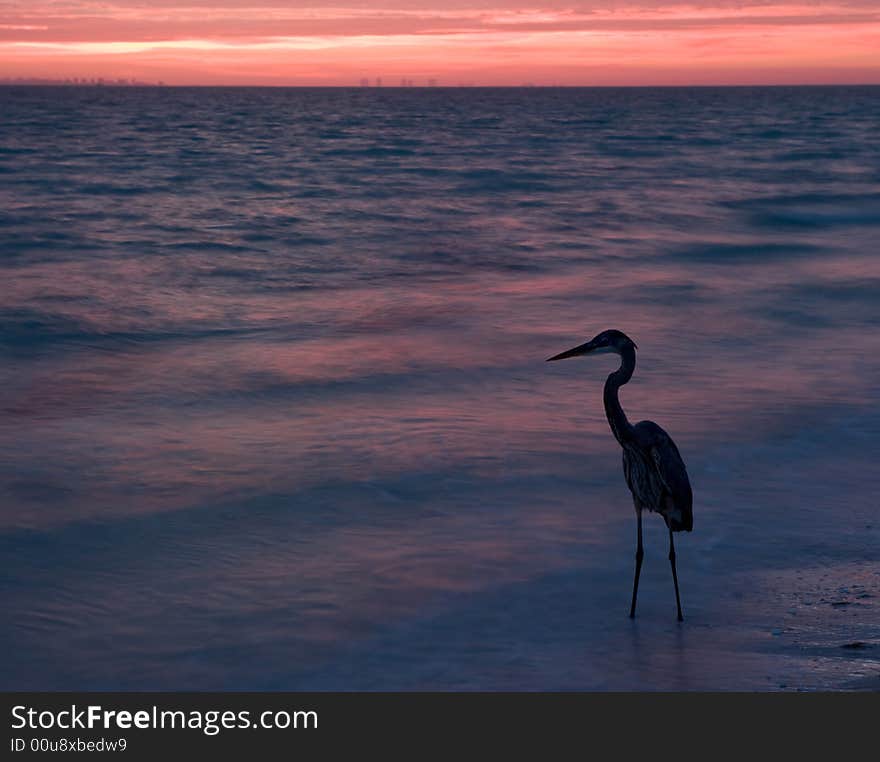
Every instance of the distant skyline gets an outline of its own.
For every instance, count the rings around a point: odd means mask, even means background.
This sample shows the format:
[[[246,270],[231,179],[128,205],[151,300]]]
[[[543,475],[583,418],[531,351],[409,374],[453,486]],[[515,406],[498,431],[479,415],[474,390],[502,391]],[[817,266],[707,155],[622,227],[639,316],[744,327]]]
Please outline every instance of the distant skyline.
[[[299,8],[273,0],[0,0],[0,79],[34,78],[163,81],[168,84],[315,85],[401,84],[562,85],[789,84],[880,83],[880,4],[875,0],[775,2],[771,0],[694,0],[685,3],[672,0],[484,0],[480,2],[421,0],[308,0]]]

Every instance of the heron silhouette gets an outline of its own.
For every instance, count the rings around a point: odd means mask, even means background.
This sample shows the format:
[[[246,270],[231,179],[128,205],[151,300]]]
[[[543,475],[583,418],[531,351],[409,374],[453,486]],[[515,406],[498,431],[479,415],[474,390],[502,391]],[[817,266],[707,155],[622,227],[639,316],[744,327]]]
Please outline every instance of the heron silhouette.
[[[685,465],[673,440],[660,426],[651,421],[642,421],[634,425],[629,423],[618,398],[619,388],[630,380],[635,368],[636,344],[621,331],[613,329],[604,331],[591,340],[547,359],[553,361],[590,354],[615,353],[621,357],[621,366],[608,376],[604,388],[604,407],[611,430],[623,450],[623,468],[626,481],[632,494],[637,518],[637,543],[635,570],[630,617],[635,616],[639,577],[644,554],[642,538],[642,510],[658,512],[664,519],[669,531],[669,558],[675,590],[678,621],[683,621],[676,568],[673,532],[693,530],[692,492]]]

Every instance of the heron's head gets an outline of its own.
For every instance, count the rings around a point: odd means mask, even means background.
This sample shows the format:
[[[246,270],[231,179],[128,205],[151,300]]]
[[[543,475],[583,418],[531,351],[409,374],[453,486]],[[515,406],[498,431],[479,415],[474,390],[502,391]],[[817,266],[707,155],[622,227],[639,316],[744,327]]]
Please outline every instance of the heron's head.
[[[610,329],[602,332],[587,342],[549,358],[548,361],[552,361],[590,354],[613,353],[622,355],[625,350],[630,348],[634,350],[638,346],[627,336],[621,331],[614,329]]]

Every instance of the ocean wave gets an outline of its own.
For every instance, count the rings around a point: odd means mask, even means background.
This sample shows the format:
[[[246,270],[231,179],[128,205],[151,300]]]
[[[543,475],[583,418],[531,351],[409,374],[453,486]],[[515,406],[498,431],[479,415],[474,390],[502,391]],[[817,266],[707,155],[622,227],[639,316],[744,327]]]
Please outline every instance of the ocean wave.
[[[116,345],[120,347],[161,342],[182,342],[224,337],[251,335],[265,330],[258,327],[191,326],[163,329],[124,330],[77,318],[71,315],[26,308],[0,310],[0,347],[21,352],[28,350],[39,350],[49,345],[59,348],[63,347],[87,349],[101,345]],[[94,306],[94,302],[84,297],[72,297],[62,301],[74,305],[85,305]]]
[[[818,255],[822,248],[806,243],[774,243],[757,241],[753,243],[730,243],[722,241],[692,243],[668,250],[667,257],[706,264],[726,264],[734,266],[750,262],[765,262],[793,258],[806,258]]]
[[[880,226],[880,192],[842,194],[830,193],[801,193],[789,195],[751,198],[723,202],[726,207],[748,214],[755,226],[766,228],[831,228],[849,226]]]

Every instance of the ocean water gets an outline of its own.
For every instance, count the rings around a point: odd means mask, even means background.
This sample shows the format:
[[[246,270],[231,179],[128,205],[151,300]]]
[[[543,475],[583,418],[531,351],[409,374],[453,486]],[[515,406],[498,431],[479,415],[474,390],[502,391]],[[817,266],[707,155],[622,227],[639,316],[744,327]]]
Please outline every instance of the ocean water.
[[[578,89],[232,89],[0,88],[0,601],[0,689],[659,689],[766,689],[880,688],[880,408],[880,88]],[[637,620],[628,620],[635,536],[634,512],[602,406],[602,383],[617,364],[610,355],[546,364],[544,359],[611,327],[626,331],[639,345],[637,370],[620,396],[631,420],[654,419],[674,437],[687,463],[695,495],[695,531],[675,537],[685,622],[677,624],[663,521],[645,516],[646,548]]]

